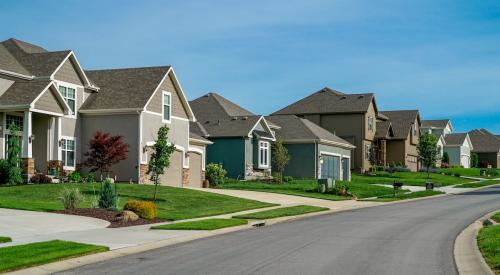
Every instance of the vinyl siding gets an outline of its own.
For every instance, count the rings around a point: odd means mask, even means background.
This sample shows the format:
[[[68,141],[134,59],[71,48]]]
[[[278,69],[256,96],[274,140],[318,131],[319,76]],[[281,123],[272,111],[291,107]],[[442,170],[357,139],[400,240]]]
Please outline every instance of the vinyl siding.
[[[295,179],[316,179],[316,173],[315,160],[316,156],[315,151],[315,143],[309,143],[307,144],[284,144],[285,148],[287,149],[290,156],[290,160],[285,168],[284,172],[284,176],[291,176]],[[279,172],[275,166],[273,166],[273,171]]]
[[[52,90],[48,89],[35,103],[35,109],[52,112],[55,113],[62,114],[64,113],[64,109],[63,108],[53,93]]]
[[[183,105],[181,101],[180,95],[180,91],[176,89],[170,76],[165,78],[164,83],[161,83],[160,87],[153,96],[146,108],[149,111],[158,113],[162,113],[162,108],[163,98],[162,100],[163,91],[169,91],[172,95],[171,101],[172,107],[172,116],[184,118],[188,118],[187,112]]]
[[[54,76],[55,79],[58,80],[83,86],[84,84],[83,80],[81,79],[76,70],[76,65],[69,59],[68,58],[65,62],[56,73]]]
[[[207,147],[207,164],[212,163],[221,164],[227,172],[227,177],[236,179],[237,178],[241,179],[244,178],[245,166],[245,138],[214,138],[210,140],[215,143]]]

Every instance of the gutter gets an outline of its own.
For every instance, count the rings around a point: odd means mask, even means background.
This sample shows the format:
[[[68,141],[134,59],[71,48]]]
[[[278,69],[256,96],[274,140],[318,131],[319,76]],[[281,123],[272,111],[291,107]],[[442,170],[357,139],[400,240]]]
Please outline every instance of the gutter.
[[[26,75],[13,72],[5,70],[0,69],[0,74],[5,74],[3,75],[11,76],[23,79],[30,80],[32,80],[36,77],[32,75]]]

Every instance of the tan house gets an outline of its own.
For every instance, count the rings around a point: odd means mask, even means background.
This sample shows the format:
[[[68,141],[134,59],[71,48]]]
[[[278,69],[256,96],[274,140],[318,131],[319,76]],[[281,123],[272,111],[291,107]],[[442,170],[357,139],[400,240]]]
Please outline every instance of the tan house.
[[[319,91],[312,94],[272,114],[273,115],[279,115],[292,114],[309,120],[327,130],[351,144],[355,146],[351,166],[353,170],[360,172],[368,171],[371,166],[370,160],[370,156],[372,149],[376,144],[376,135],[378,111],[373,93],[351,94],[347,94],[328,88],[324,88]]]
[[[386,151],[387,157],[386,159],[388,164],[394,163],[398,164],[402,164],[412,171],[418,171],[420,167],[419,162],[417,148],[420,135],[420,116],[418,110],[399,110],[395,111],[383,111],[382,114],[388,118],[392,128],[393,136],[388,139]]]
[[[473,147],[472,151],[478,155],[479,167],[485,167],[500,168],[500,138],[492,133],[486,129],[475,129],[468,132]]]
[[[0,43],[0,148],[0,156],[4,158],[8,155],[8,138],[19,138],[22,144],[22,154],[24,173],[29,176],[36,173],[48,173],[55,171],[60,174],[80,169],[90,140],[97,131],[123,136],[125,141],[129,146],[128,158],[111,168],[118,181],[148,182],[146,173],[151,147],[155,141],[156,133],[160,126],[166,125],[170,128],[169,141],[174,144],[177,150],[171,159],[171,166],[162,180],[165,184],[179,187],[185,185],[200,186],[203,178],[205,146],[208,141],[190,135],[189,123],[195,121],[195,117],[183,92],[174,71],[171,66],[88,71],[84,71],[72,50],[51,52],[38,46],[15,39],[10,39]],[[13,123],[21,129],[20,133],[11,133],[9,128]]]

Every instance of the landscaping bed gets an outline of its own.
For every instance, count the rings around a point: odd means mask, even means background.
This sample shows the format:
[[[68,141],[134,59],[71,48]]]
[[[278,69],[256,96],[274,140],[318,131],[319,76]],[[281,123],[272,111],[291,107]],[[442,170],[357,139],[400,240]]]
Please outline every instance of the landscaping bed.
[[[21,269],[53,262],[69,258],[77,257],[95,253],[104,252],[110,250],[106,247],[72,242],[66,241],[54,240],[52,241],[41,242],[0,248],[0,273],[10,271]]]
[[[101,208],[80,208],[78,209],[71,209],[56,211],[55,213],[74,215],[90,217],[105,220],[111,223],[107,228],[115,228],[131,226],[150,224],[164,222],[168,220],[159,218],[155,218],[150,220],[148,219],[139,218],[135,221],[124,221],[122,213]]]
[[[194,221],[183,222],[170,224],[160,225],[151,227],[151,229],[160,230],[213,230],[230,227],[249,224],[246,220],[242,219],[224,219],[212,218],[214,219],[209,219]]]

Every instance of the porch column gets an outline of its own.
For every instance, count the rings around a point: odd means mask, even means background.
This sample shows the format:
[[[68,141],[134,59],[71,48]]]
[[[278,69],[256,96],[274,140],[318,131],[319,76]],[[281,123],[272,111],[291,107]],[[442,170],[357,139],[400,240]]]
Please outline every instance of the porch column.
[[[52,134],[49,139],[50,147],[50,152],[48,168],[48,173],[51,174],[54,172],[59,175],[63,173],[63,169],[62,156],[61,150],[59,142],[61,139],[61,117],[52,117],[51,120],[51,130],[50,128]],[[55,171],[52,170],[55,169]]]
[[[22,146],[22,152],[21,156],[23,161],[23,173],[30,175],[34,174],[35,170],[34,164],[34,160],[32,156],[32,139],[31,141],[32,133],[32,112],[28,110],[29,111],[24,111],[23,122]]]

